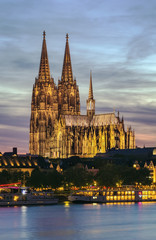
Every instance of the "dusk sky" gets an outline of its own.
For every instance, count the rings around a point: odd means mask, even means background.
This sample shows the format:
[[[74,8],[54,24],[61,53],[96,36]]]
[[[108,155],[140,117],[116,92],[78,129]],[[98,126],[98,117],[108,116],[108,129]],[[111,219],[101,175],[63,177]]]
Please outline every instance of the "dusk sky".
[[[136,137],[136,145],[140,147],[156,145],[156,12],[156,0],[58,0],[0,0],[0,152],[11,151],[13,147],[17,147],[19,153],[24,153],[29,151],[29,126],[31,103],[32,88],[38,73],[40,60],[42,41],[42,32],[46,30],[46,36],[48,53],[51,73],[56,84],[61,75],[64,53],[66,32],[69,34],[69,41],[73,72],[79,86],[81,105],[81,113],[86,114],[86,100],[88,96],[89,80],[90,70],[92,70],[93,79],[94,97],[96,101],[96,113],[104,113],[116,111],[120,111],[120,117],[124,116],[125,123],[126,127],[131,125],[135,131]]]

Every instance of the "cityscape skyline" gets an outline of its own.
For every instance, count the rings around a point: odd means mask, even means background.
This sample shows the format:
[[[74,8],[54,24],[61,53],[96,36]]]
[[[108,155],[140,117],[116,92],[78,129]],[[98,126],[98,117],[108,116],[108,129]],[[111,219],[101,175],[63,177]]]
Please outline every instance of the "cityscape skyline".
[[[123,0],[105,2],[101,1],[94,2],[92,1],[46,1],[39,4],[35,1],[22,2],[18,1],[1,1],[0,6],[2,10],[0,25],[2,29],[0,39],[0,50],[1,54],[0,61],[1,76],[0,81],[1,85],[0,106],[0,151],[10,151],[12,147],[17,146],[20,152],[28,152],[30,110],[32,89],[35,79],[38,74],[42,42],[42,31],[46,31],[47,46],[51,73],[56,83],[61,76],[66,32],[69,33],[69,37],[73,74],[76,78],[80,91],[81,113],[86,115],[86,99],[88,95],[89,87],[90,70],[92,70],[94,95],[97,113],[119,111],[124,117],[126,126],[131,125],[135,131],[136,137],[136,145],[141,147],[145,146],[154,146],[156,138],[155,122],[156,110],[155,87],[156,82],[155,78],[156,74],[155,64],[156,56],[154,13],[156,3],[151,0],[150,5],[143,1],[129,1],[125,3]],[[42,18],[39,13],[43,13]]]

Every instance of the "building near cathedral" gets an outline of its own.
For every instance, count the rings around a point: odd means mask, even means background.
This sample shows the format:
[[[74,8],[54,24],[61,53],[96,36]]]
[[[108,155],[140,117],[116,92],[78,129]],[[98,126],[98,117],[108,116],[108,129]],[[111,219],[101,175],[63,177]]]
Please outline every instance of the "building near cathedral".
[[[25,173],[29,173],[30,176],[32,172],[32,171],[37,168],[38,170],[38,168],[42,171],[51,171],[52,169],[50,160],[44,159],[43,157],[39,156],[30,156],[30,154],[17,154],[17,148],[13,148],[13,151],[11,152],[6,152],[2,154],[0,151],[0,172],[4,171],[5,170],[11,172],[19,172],[21,171]]]
[[[93,96],[92,78],[92,74],[90,74],[90,82],[88,99],[86,101],[86,115],[80,115],[80,103],[79,88],[76,81],[73,77],[72,67],[70,55],[68,33],[66,36],[66,43],[61,80],[58,81],[58,85],[56,85],[53,78],[51,78],[48,57],[45,35],[43,31],[43,40],[40,63],[38,78],[35,79],[35,84],[33,85],[31,109],[30,130],[29,152],[33,155],[39,155],[52,158],[66,158],[75,155],[82,157],[93,157],[98,153],[103,153],[110,149],[131,149],[135,148],[135,137],[134,132],[130,127],[125,130],[123,118],[113,112],[111,113],[95,114],[95,100]]]

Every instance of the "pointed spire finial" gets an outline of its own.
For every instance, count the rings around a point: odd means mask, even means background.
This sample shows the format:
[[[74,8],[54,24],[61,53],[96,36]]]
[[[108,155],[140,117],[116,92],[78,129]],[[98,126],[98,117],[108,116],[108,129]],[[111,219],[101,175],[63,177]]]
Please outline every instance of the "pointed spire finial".
[[[39,77],[40,81],[49,81],[50,79],[50,71],[48,57],[46,42],[45,36],[46,36],[45,30],[44,32],[43,30],[43,40],[42,44],[41,57],[40,62],[39,73]]]
[[[44,29],[43,34],[43,39],[45,39],[46,33]]]
[[[73,77],[72,68],[70,54],[69,45],[68,38],[69,40],[68,34],[67,32],[66,37],[66,43],[65,48],[64,59],[63,64],[62,75],[61,80],[65,82],[69,83],[73,82]]]
[[[92,80],[92,71],[90,71],[90,81],[89,92],[88,99],[94,100],[93,99],[93,93]]]

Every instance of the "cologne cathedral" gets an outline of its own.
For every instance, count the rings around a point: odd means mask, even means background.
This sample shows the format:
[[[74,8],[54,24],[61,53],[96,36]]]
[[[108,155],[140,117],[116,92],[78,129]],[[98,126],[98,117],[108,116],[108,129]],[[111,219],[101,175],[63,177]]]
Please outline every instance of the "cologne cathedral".
[[[86,101],[86,115],[80,115],[80,103],[79,88],[76,81],[73,76],[69,45],[68,33],[66,36],[66,41],[64,57],[61,80],[58,80],[58,85],[56,85],[53,78],[51,77],[50,72],[47,49],[45,36],[45,32],[43,32],[43,39],[39,71],[38,77],[36,78],[33,86],[31,108],[29,150],[31,155],[39,155],[51,158],[67,158],[71,156],[89,157],[93,157],[98,153],[104,153],[110,149],[131,149],[135,148],[135,138],[134,131],[129,127],[125,130],[123,118],[120,118],[119,113],[116,116],[115,112],[110,113],[106,113],[95,115],[95,100],[93,95],[92,74],[90,74],[90,79],[88,99]]]

